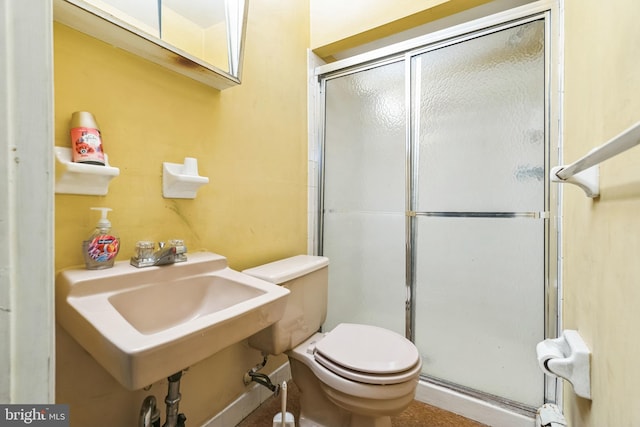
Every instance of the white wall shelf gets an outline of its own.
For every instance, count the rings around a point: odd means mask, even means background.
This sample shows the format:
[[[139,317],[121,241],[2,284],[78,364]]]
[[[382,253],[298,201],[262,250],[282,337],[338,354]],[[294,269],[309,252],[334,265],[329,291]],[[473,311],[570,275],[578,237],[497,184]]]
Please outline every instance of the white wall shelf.
[[[208,177],[199,176],[198,172],[197,159],[188,157],[184,159],[184,164],[163,162],[163,198],[195,199],[197,191],[201,186],[206,184],[210,181]]]
[[[108,157],[105,153],[105,166],[80,163],[73,163],[71,156],[71,149],[64,147],[54,147],[56,163],[55,166],[56,175],[55,182],[55,192],[61,194],[98,195],[102,196],[107,194],[110,181],[115,177],[119,175],[119,169],[111,166],[108,161]]]

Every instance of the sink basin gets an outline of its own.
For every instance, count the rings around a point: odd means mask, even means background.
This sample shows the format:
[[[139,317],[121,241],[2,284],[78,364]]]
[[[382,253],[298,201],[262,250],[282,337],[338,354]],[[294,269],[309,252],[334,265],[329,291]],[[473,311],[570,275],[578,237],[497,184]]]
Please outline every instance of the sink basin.
[[[202,252],[189,255],[188,261],[160,267],[135,268],[125,261],[115,263],[114,268],[102,270],[68,269],[58,273],[56,280],[56,317],[61,326],[110,373],[126,388],[133,390],[142,388],[182,370],[212,355],[226,347],[244,339],[280,320],[284,312],[288,290],[284,288],[230,269],[225,257],[212,253]]]

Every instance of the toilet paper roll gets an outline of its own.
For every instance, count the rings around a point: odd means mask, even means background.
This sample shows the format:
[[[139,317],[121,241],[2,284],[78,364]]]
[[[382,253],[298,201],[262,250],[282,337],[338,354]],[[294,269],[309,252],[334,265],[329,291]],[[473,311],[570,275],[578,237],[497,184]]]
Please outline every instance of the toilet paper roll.
[[[547,362],[552,359],[566,358],[564,346],[565,341],[561,338],[556,339],[547,339],[537,344],[536,348],[538,363],[540,368],[546,375],[557,376],[557,375],[548,369]]]

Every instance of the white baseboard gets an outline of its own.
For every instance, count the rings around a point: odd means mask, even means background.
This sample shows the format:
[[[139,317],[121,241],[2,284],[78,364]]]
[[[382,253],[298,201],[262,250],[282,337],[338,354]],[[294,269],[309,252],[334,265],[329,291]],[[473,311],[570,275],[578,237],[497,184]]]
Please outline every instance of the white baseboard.
[[[535,427],[535,419],[524,415],[512,412],[506,409],[489,403],[425,381],[419,381],[416,393],[416,400],[457,414],[494,427]],[[248,416],[273,394],[270,390],[258,384],[254,384],[247,392],[230,404],[218,414],[203,424],[201,427],[224,427],[235,426]],[[290,380],[291,376],[289,364],[285,363],[274,371],[270,376],[273,382],[277,384]]]
[[[535,427],[535,419],[521,414],[515,413],[506,409],[478,399],[473,397],[462,394],[444,387],[429,383],[424,381],[420,381],[416,393],[416,400],[457,414],[465,417],[493,427]]]
[[[203,424],[201,427],[226,427],[235,426],[239,423],[256,409],[265,401],[274,395],[270,390],[263,386],[255,383],[250,389],[215,416]],[[289,381],[291,378],[289,363],[285,363],[269,375],[274,384],[280,384],[284,381]]]

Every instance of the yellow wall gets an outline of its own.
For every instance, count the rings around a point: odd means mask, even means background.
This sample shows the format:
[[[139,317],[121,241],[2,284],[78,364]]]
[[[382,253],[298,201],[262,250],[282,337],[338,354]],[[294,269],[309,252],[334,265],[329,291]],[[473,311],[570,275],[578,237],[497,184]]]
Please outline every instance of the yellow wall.
[[[636,426],[640,421],[640,366],[640,341],[638,331],[640,321],[640,261],[640,148],[635,148],[601,164],[601,197],[595,200],[587,199],[581,190],[564,186],[563,248],[564,266],[564,327],[578,330],[592,350],[592,402],[576,397],[570,388],[566,388],[565,408],[569,425],[584,427],[617,426]],[[566,163],[572,162],[640,120],[640,27],[638,23],[640,4],[635,0],[615,0],[604,2],[597,0],[565,0],[565,58],[564,153]]]
[[[440,19],[491,1],[492,0],[425,0],[421,1],[409,0],[348,0],[310,0],[311,16],[311,47],[318,56],[327,60],[335,53],[405,30]]]
[[[54,32],[56,145],[69,147],[68,123],[73,111],[92,111],[102,130],[104,147],[112,165],[120,168],[120,176],[112,180],[107,196],[55,195],[55,269],[83,264],[80,246],[94,226],[98,215],[88,209],[94,205],[114,208],[110,218],[122,241],[118,260],[129,260],[136,241],[146,239],[158,241],[176,237],[184,239],[190,251],[209,250],[227,256],[232,268],[239,269],[306,251],[307,227],[307,92],[308,2],[297,0],[255,0],[250,5],[242,85],[220,92],[56,23]],[[134,425],[143,398],[153,392],[163,408],[166,380],[154,385],[150,391],[129,392],[119,385],[59,327],[57,331],[57,402],[70,403],[73,427]],[[182,380],[181,411],[187,414],[191,426],[199,426],[245,391],[241,375],[261,360],[260,354],[241,342],[190,368]],[[161,181],[162,162],[182,162],[185,156],[198,158],[200,175],[209,177],[210,183],[200,189],[195,200],[163,199]],[[269,362],[274,369],[282,359]]]
[[[206,28],[204,28],[181,15],[163,4],[162,11],[162,40],[208,63],[213,65],[222,70],[229,72],[227,49],[228,42],[227,37],[227,27],[224,21]]]

